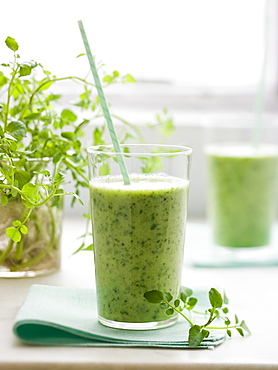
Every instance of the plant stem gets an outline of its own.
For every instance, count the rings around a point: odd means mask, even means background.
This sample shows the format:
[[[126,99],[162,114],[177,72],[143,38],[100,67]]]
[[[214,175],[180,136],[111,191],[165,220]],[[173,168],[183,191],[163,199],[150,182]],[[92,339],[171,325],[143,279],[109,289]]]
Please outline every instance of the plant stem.
[[[50,206],[47,205],[51,219],[51,224],[52,228],[51,235],[51,239],[46,249],[39,254],[37,255],[33,258],[24,263],[17,265],[13,266],[13,270],[19,270],[23,268],[25,268],[31,265],[36,263],[42,259],[51,251],[55,244],[56,238],[56,221],[53,213]]]
[[[36,202],[36,203],[31,200],[18,188],[13,185],[1,184],[0,185],[0,189],[8,189],[17,191],[20,195],[34,207],[38,207],[43,205],[47,203],[53,196],[57,196],[55,194],[56,189],[57,191],[57,186],[53,186],[53,189],[51,193],[41,202]],[[59,195],[58,193],[57,195]]]
[[[29,104],[31,107],[34,96],[42,89],[43,85],[44,86],[50,83],[53,83],[59,81],[67,80],[71,80],[75,81],[76,80],[88,85],[95,86],[94,84],[87,81],[79,77],[74,76],[71,76],[67,77],[55,78],[47,80],[40,84],[36,90],[34,91],[30,97]]]
[[[235,326],[230,326],[220,327],[222,326],[218,327],[204,326],[204,328],[209,329],[231,329],[241,327],[238,325],[233,325]]]
[[[176,307],[170,304],[168,301],[164,300],[162,301],[165,303],[176,312],[182,316],[190,325],[190,326],[194,326],[194,323],[185,315],[180,311],[176,309]]]
[[[113,114],[111,114],[112,117],[117,119],[123,123],[127,126],[133,129],[137,135],[140,142],[142,143],[146,142],[145,141],[140,131],[140,129],[136,126],[132,124],[126,120],[117,115]]]
[[[64,162],[66,165],[72,169],[77,173],[87,182],[88,182],[88,179],[86,175],[77,167],[69,160],[67,159],[65,159]]]
[[[18,261],[20,261],[22,255],[23,247],[23,239],[22,237],[20,241],[16,243],[15,258]]]
[[[7,129],[8,121],[9,112],[9,109],[11,97],[11,91],[14,80],[16,76],[17,70],[18,72],[18,67],[14,69],[13,70],[12,77],[9,84],[7,92],[7,100],[6,111],[4,125],[4,133]],[[14,56],[14,65],[16,65],[16,56]]]
[[[0,256],[0,264],[1,266],[11,251],[14,243],[12,239],[10,239],[7,247],[2,253]]]

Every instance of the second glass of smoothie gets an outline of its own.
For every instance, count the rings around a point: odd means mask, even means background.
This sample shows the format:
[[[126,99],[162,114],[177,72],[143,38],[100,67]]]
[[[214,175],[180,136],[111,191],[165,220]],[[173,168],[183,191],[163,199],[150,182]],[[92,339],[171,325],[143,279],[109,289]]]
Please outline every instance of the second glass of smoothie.
[[[157,305],[150,304],[143,296],[146,291],[156,289],[170,293],[176,298],[180,289],[186,223],[190,157],[192,151],[189,147],[176,146],[136,144],[132,145],[122,145],[122,150],[131,183],[125,186],[115,154],[111,146],[88,147],[90,178],[90,192],[94,248],[96,287],[99,321],[104,325],[117,328],[138,330],[151,329],[172,325],[177,319],[176,315],[169,316]]]
[[[252,120],[234,118],[207,126],[207,141],[205,151],[207,162],[208,194],[208,214],[212,229],[214,245],[228,247],[237,251],[268,246],[271,242],[271,236],[277,209],[276,197],[277,193],[278,157],[278,145],[276,144],[277,126],[271,122],[267,122],[256,128]]]

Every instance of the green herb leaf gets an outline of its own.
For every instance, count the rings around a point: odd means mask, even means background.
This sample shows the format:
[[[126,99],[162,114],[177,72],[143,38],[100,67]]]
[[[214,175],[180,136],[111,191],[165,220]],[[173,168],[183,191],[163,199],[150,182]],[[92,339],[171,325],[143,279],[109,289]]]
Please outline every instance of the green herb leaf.
[[[250,335],[251,335],[251,332],[246,323],[244,320],[242,320],[240,326],[242,328]]]
[[[10,227],[6,229],[6,235],[15,242],[17,243],[18,242],[21,240],[21,234],[17,228],[15,227]]]
[[[61,136],[67,139],[68,140],[73,141],[75,137],[74,133],[70,132],[63,132],[62,131]]]
[[[163,301],[164,297],[164,293],[158,290],[152,290],[144,293],[144,297],[149,301],[147,302],[154,303],[161,303]]]
[[[77,116],[72,111],[68,109],[64,109],[61,114],[62,119],[63,119],[69,122],[70,123],[75,122],[77,120]]]
[[[31,74],[32,70],[31,66],[27,64],[22,64],[21,66],[20,64],[19,75],[22,76],[26,76]]]
[[[242,328],[237,327],[236,329],[242,337],[244,337],[244,333],[242,329]]]
[[[110,173],[110,168],[109,164],[105,163],[107,164],[104,164],[100,167],[99,172],[99,176],[103,176],[111,174]]]
[[[8,203],[8,197],[2,194],[1,195],[0,199],[0,203],[3,207],[4,206]]]
[[[21,233],[23,234],[27,234],[28,233],[28,229],[26,225],[21,225],[20,230]]]
[[[8,133],[14,137],[14,138],[19,139],[20,139],[26,136],[26,128],[24,123],[20,121],[12,121],[8,124],[7,129]]]
[[[226,326],[229,326],[231,323],[230,319],[228,318],[226,318],[224,322]]]
[[[38,186],[35,185],[31,183],[28,183],[24,185],[22,189],[23,194],[25,194],[28,198],[37,200],[39,199],[38,192]]]
[[[13,221],[13,226],[17,227],[21,225],[22,224],[21,221],[17,220]]]
[[[192,296],[193,292],[192,289],[185,287],[181,287],[181,293],[182,293],[187,297],[188,297]]]
[[[174,314],[174,312],[173,308],[170,308],[166,310],[166,314],[169,315],[169,316]]]
[[[221,295],[215,288],[211,288],[209,292],[209,297],[210,303],[213,308],[221,308],[223,304],[223,300]]]
[[[164,299],[168,302],[170,302],[173,298],[172,294],[169,292],[165,292],[164,295]]]
[[[14,177],[18,182],[18,187],[21,188],[31,180],[31,174],[28,172],[24,170],[17,170],[14,175]]]
[[[168,309],[169,305],[167,303],[163,302],[161,303],[160,304],[160,308],[164,310]]]
[[[209,331],[205,329],[198,325],[195,325],[191,327],[189,331],[189,336],[188,338],[189,346],[194,348],[199,346],[203,340],[209,336]]]
[[[11,37],[7,37],[5,41],[5,42],[8,47],[9,48],[14,51],[14,52],[18,50],[19,47],[18,44],[15,39]]]
[[[197,303],[198,301],[196,298],[192,297],[190,297],[187,302],[187,303],[189,307],[186,308],[188,309],[193,309]]]
[[[228,305],[229,304],[229,300],[227,296],[225,290],[224,293],[223,300],[224,304]]]

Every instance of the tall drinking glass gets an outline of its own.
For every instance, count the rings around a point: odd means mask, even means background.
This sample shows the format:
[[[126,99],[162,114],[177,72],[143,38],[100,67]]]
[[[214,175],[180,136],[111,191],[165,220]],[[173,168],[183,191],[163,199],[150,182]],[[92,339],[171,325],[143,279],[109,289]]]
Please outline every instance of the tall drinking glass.
[[[263,125],[260,129],[260,141],[254,141],[254,128],[251,121],[246,120],[234,122],[230,121],[212,124],[207,127],[207,144],[205,150],[207,161],[208,193],[208,214],[213,236],[213,241],[216,246],[225,248],[229,252],[225,257],[230,258],[232,263],[237,258],[239,263],[252,264],[262,263],[267,254],[261,254],[261,261],[256,261],[254,251],[260,252],[271,244],[271,237],[277,209],[277,181],[278,159],[278,146],[275,141],[277,140],[277,127],[270,123]],[[222,255],[219,249],[217,259]]]
[[[121,145],[124,159],[132,184],[124,185],[115,153],[112,146],[97,146],[88,148],[90,183],[90,193],[94,248],[96,287],[99,321],[104,325],[117,328],[139,330],[170,326],[177,320],[176,315],[169,316],[158,306],[150,304],[143,296],[146,291],[156,289],[169,292],[174,296],[178,295],[180,287],[182,269],[189,182],[189,167],[192,148],[177,146],[134,144],[132,145]]]

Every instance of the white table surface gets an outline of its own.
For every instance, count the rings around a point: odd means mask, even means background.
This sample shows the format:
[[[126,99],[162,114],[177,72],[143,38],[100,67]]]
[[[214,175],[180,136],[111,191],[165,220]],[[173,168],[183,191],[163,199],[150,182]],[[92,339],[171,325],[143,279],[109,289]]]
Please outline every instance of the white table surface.
[[[35,369],[122,369],[126,370],[133,369],[172,369],[203,369],[225,370],[232,369],[278,369],[278,267],[226,268],[195,268],[191,266],[184,266],[183,285],[193,288],[209,288],[214,287],[225,290],[230,300],[230,307],[238,314],[240,319],[245,319],[252,332],[251,336],[242,338],[236,333],[219,346],[212,350],[185,349],[108,348],[46,347],[24,345],[15,337],[12,331],[13,320],[30,286],[34,283],[67,287],[94,288],[93,252],[82,252],[73,257],[68,257],[78,245],[77,237],[83,233],[83,220],[65,219],[62,244],[63,252],[63,261],[61,270],[54,274],[44,277],[24,279],[0,279],[0,369],[30,370]],[[189,222],[187,228],[186,249],[193,248],[198,235],[199,241],[206,224]]]

